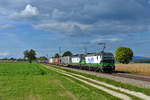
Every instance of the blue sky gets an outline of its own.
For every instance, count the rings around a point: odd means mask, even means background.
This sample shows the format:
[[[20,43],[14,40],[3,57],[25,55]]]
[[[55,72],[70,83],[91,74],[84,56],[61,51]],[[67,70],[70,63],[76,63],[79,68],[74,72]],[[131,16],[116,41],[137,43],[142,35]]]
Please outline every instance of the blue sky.
[[[54,55],[58,50],[59,47],[62,47],[62,52],[69,50],[75,53],[83,53],[85,46],[89,52],[100,52],[101,47],[96,44],[99,42],[106,42],[106,51],[112,52],[114,53],[117,48],[121,46],[130,47],[133,51],[135,56],[141,56],[150,57],[150,0],[0,0],[0,58],[7,57],[23,57],[23,51],[27,49],[35,49],[37,52],[37,56],[49,55],[49,57]]]

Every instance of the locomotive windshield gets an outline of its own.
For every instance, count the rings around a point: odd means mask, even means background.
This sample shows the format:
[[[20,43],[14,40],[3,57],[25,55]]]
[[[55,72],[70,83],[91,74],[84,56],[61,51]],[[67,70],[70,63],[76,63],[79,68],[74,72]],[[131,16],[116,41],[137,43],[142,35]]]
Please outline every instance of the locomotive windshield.
[[[114,58],[113,54],[104,54],[103,57],[103,62],[114,62]]]

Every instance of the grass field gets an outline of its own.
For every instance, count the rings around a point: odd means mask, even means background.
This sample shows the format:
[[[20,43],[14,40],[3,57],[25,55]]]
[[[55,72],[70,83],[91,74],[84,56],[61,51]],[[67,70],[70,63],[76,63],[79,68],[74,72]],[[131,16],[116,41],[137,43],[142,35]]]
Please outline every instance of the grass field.
[[[135,87],[133,83],[133,85],[122,83],[112,80],[105,78],[95,76],[97,75],[92,75],[84,73],[71,70],[62,68],[61,67],[53,66],[53,67],[64,70],[68,72],[74,73],[88,77],[93,79],[98,80],[102,82],[108,83],[118,87],[124,88],[129,90],[134,91],[140,92],[146,94],[150,96],[150,89],[148,88],[141,88],[136,86]]]
[[[120,71],[129,72],[140,73],[150,75],[150,64],[142,63],[132,63],[128,64],[115,64],[116,68],[116,71]]]
[[[79,84],[79,82],[69,78],[50,70],[48,70],[44,68],[40,65],[35,63],[31,64],[27,63],[0,63],[0,100],[118,100],[118,98],[116,98],[106,93],[91,87],[85,84]]]
[[[142,88],[138,88],[138,87],[126,84],[125,84],[118,82],[108,79],[100,77],[98,77],[94,75],[84,73],[76,71],[74,71],[70,69],[63,68],[56,66],[50,65],[46,65],[46,68],[51,69],[51,67],[54,68],[69,72],[72,72],[70,74],[74,73],[75,74],[84,76],[92,79],[99,80],[101,82],[103,82],[114,85],[114,86],[121,87],[125,89],[129,89],[127,90],[131,91],[129,90],[133,91],[137,91],[139,94],[140,92],[147,95],[150,95],[150,89]],[[144,100],[140,98],[136,98],[138,97],[131,95],[129,92],[128,94],[120,91],[119,90],[115,90],[116,88],[113,89],[103,85],[99,85],[104,87],[110,89],[119,93],[122,93],[132,98],[132,100]],[[85,80],[87,80],[85,81],[91,82],[95,84],[98,84],[96,83],[83,78],[80,78]],[[148,99],[145,100],[150,100],[150,98]],[[44,64],[43,66],[45,66]],[[127,100],[126,98],[125,100]]]

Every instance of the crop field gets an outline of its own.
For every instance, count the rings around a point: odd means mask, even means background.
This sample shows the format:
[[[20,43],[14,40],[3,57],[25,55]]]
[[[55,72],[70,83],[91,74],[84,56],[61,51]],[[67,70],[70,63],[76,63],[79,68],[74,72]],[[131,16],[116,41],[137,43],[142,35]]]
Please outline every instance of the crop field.
[[[0,100],[118,100],[118,98],[111,96],[111,95],[97,89],[89,86],[85,84],[79,84],[81,83],[73,79],[66,77],[65,76],[55,72],[56,71],[49,70],[45,68],[38,64],[34,63],[31,64],[27,63],[0,63]]]
[[[115,64],[116,68],[116,71],[120,71],[129,72],[140,73],[150,75],[150,64],[145,64],[147,63],[143,64],[145,63],[131,63],[129,64]]]

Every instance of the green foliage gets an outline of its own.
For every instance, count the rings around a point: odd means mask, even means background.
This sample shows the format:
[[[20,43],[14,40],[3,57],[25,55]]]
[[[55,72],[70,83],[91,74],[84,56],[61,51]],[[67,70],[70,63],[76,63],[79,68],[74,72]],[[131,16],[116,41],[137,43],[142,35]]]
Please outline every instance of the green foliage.
[[[31,61],[36,59],[36,53],[32,48],[30,51],[26,50],[25,52],[24,50],[24,58],[27,58],[29,62],[30,63],[31,63],[33,62]]]
[[[9,58],[5,57],[6,58],[2,58],[2,60],[9,60]]]
[[[72,53],[70,51],[66,51],[65,53],[64,51],[63,57],[66,56],[72,56]]]
[[[40,56],[42,57],[37,58],[37,60],[47,60],[48,58],[44,56]]]
[[[120,47],[116,50],[115,55],[115,57],[117,61],[124,64],[128,64],[130,61],[131,60],[132,60],[133,55],[133,51],[129,48],[124,47]]]
[[[18,58],[17,61],[26,61],[26,59],[20,58]]]
[[[8,60],[16,60],[16,59],[12,57]]]
[[[54,57],[55,58],[59,58],[60,57],[58,53],[56,53]]]

